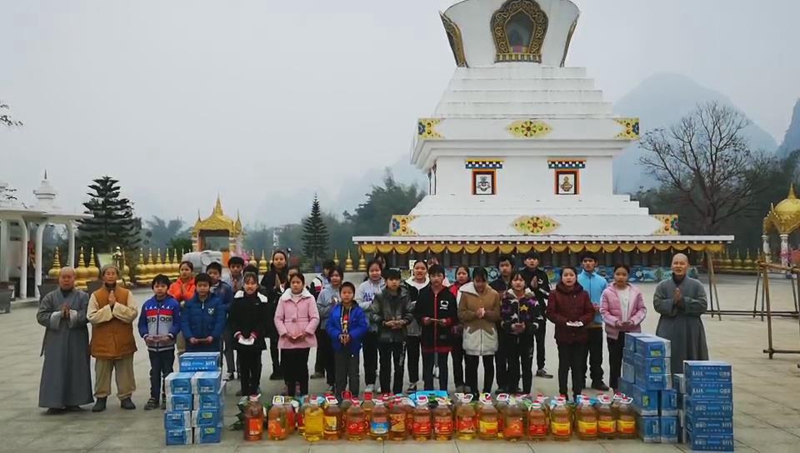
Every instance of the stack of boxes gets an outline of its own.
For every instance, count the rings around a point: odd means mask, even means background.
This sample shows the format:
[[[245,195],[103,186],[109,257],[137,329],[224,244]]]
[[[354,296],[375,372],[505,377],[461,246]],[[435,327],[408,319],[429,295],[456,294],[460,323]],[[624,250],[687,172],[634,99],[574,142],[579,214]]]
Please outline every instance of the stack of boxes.
[[[179,372],[170,374],[165,380],[165,390],[167,397],[167,410],[164,415],[167,445],[182,445],[220,443],[224,424],[223,416],[224,410],[224,392],[225,388],[219,363],[220,353],[185,353],[179,358]]]
[[[627,334],[623,360],[622,379],[620,383],[620,391],[633,398],[634,408],[638,415],[638,424],[640,436],[645,443],[678,443],[678,393],[672,388],[671,363],[670,365],[671,347],[669,340],[647,334]]]
[[[684,441],[694,451],[734,451],[733,426],[733,408],[732,367],[728,363],[713,361],[685,361],[682,375],[677,373],[673,379],[681,400],[680,420]]]

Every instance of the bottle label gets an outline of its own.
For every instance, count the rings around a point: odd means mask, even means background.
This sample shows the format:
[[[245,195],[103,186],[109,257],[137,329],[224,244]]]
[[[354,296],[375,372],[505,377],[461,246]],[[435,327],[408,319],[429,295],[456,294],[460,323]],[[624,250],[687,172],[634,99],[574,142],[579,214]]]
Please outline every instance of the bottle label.
[[[578,429],[579,433],[587,435],[596,435],[598,431],[598,425],[597,421],[588,422],[578,420]]]
[[[325,432],[334,432],[338,431],[338,418],[335,416],[325,416],[324,419],[324,428]]]
[[[365,432],[365,424],[361,421],[350,421],[347,426],[347,431],[349,435],[363,435]]]
[[[432,428],[430,419],[429,418],[425,420],[415,420],[413,424],[413,431],[415,435],[430,435]]]
[[[479,429],[481,434],[492,435],[496,435],[498,432],[498,422],[496,421],[492,422],[480,420],[479,423]]]
[[[435,423],[434,427],[436,435],[452,435],[453,431],[453,419],[449,416],[439,416],[435,418]]]
[[[263,431],[263,421],[258,418],[249,418],[247,422],[247,431],[249,436],[259,436]]]
[[[371,433],[374,435],[384,435],[388,434],[390,427],[389,421],[379,421],[373,420],[371,423]]]
[[[558,436],[570,436],[572,432],[571,430],[571,426],[569,422],[561,423],[553,421],[551,424],[551,430],[553,435]]]
[[[390,421],[391,431],[396,433],[405,432],[406,428],[406,414],[390,414]]]
[[[505,424],[504,435],[507,437],[522,437],[524,428],[523,425],[523,421],[520,419],[513,419],[515,420],[510,420]]]
[[[613,420],[609,420],[605,421],[601,419],[598,423],[598,429],[600,433],[605,434],[611,434],[615,433],[616,427],[616,422]]]
[[[633,420],[627,421],[629,420],[619,420],[617,423],[617,429],[619,433],[626,434],[635,434],[636,431],[635,426],[635,421]]]
[[[476,433],[476,428],[475,419],[472,417],[463,417],[458,419],[458,423],[457,428],[459,433]]]
[[[531,423],[529,426],[529,435],[533,437],[539,437],[547,435],[547,425],[544,421],[539,423]]]
[[[283,437],[285,434],[285,430],[282,424],[279,420],[270,420],[268,423],[268,432],[271,437]]]

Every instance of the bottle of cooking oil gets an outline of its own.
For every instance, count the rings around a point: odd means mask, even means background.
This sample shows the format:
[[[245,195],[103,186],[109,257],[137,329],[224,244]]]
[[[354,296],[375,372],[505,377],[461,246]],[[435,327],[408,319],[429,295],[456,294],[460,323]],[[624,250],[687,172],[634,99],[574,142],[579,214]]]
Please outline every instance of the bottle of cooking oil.
[[[352,397],[353,399],[352,392],[346,391],[342,393],[342,400],[340,404],[341,414],[342,412],[341,419],[340,431],[342,431],[342,434],[345,434],[347,427],[347,414],[349,409],[352,405]]]
[[[298,400],[293,401],[293,405],[295,410],[295,418],[297,427],[297,431],[302,435],[304,435],[305,429],[304,414],[305,416],[305,409],[308,405],[308,396],[304,396],[301,400],[297,401]]]
[[[286,411],[287,425],[287,437],[295,432],[296,428],[296,414],[295,410],[294,401],[292,398],[287,398],[283,400]]]
[[[408,397],[403,397],[405,398],[401,398],[401,403],[405,411],[406,415],[406,438],[410,437],[413,438],[414,432],[413,434],[415,403]]]
[[[572,434],[572,426],[571,422],[570,411],[567,407],[564,399],[560,398],[555,401],[555,404],[550,413],[551,434],[555,440],[564,441],[570,441]]]
[[[320,407],[318,398],[310,398],[310,403],[306,405],[304,412],[304,422],[305,428],[304,437],[310,442],[316,442],[322,440],[324,436],[324,410]]]
[[[432,419],[427,396],[422,395],[417,397],[416,406],[413,411],[413,426],[412,433],[414,439],[418,441],[425,441],[430,439],[432,434]]]
[[[383,441],[387,439],[390,431],[389,413],[382,400],[378,400],[374,402],[374,407],[371,411],[370,420],[370,428],[369,432],[372,439],[378,441]]]
[[[598,399],[597,409],[598,431],[598,437],[601,439],[614,439],[616,436],[616,418],[612,409],[610,397],[602,394]]]
[[[448,441],[453,439],[454,427],[453,412],[445,398],[436,398],[436,406],[433,411],[434,427],[434,439],[440,441]]]
[[[249,441],[259,441],[263,439],[264,415],[264,409],[257,396],[251,396],[245,409],[244,418],[244,440]]]
[[[472,404],[473,395],[465,395],[457,409],[456,414],[456,424],[457,436],[459,440],[472,440],[476,438],[478,429],[478,425],[477,414]]]
[[[499,419],[499,414],[490,401],[484,401],[480,407],[478,415],[479,419],[478,426],[478,437],[482,440],[488,441],[497,439],[498,435]]]
[[[596,440],[598,436],[598,420],[597,411],[591,404],[589,398],[584,398],[576,410],[577,432],[579,439],[584,440]]]
[[[348,440],[353,441],[360,441],[366,438],[366,421],[365,414],[360,405],[355,401],[353,401],[346,413],[346,435]]]
[[[548,421],[546,413],[541,403],[533,402],[528,412],[528,439],[535,441],[542,441],[546,440],[548,431]]]
[[[510,398],[508,394],[499,394],[496,399],[496,403],[494,406],[498,413],[498,435],[497,437],[502,439],[504,436],[504,432],[505,412],[509,405],[509,400]]]
[[[389,413],[390,429],[388,439],[394,441],[404,441],[407,437],[407,412],[400,398],[396,398],[391,406]]]
[[[621,401],[618,411],[617,422],[617,437],[621,439],[631,439],[636,438],[637,434],[636,425],[636,421],[632,406],[633,398],[626,398]]]
[[[340,436],[342,417],[342,412],[338,405],[338,402],[334,396],[327,396],[324,411],[324,440],[338,440]]]
[[[271,440],[280,441],[285,440],[288,436],[288,425],[286,405],[285,405],[283,396],[275,396],[273,399],[273,403],[268,414],[268,438]]]
[[[523,412],[520,408],[518,402],[512,397],[504,411],[503,434],[503,438],[512,442],[516,442],[524,438],[524,421]]]

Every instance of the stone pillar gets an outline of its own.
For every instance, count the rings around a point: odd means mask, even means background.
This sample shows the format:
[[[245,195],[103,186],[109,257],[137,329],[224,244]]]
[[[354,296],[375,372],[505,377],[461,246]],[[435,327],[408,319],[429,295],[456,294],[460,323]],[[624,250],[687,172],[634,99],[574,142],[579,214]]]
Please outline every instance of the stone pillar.
[[[789,261],[790,256],[788,240],[788,234],[781,234],[780,239],[781,243],[780,250],[781,265],[787,268],[790,264],[790,259]]]
[[[21,217],[19,220],[22,234],[21,238],[23,254],[22,255],[22,263],[20,271],[20,295],[16,296],[20,299],[27,299],[28,283],[27,281],[28,277],[28,259],[29,225]],[[38,286],[35,291],[36,296],[39,297]]]
[[[42,282],[42,256],[43,238],[44,230],[47,224],[48,220],[46,219],[39,223],[36,231],[35,246],[35,274],[36,296],[38,298],[40,297],[39,288]]]
[[[8,232],[10,223],[8,220],[0,219],[0,281],[9,281],[9,270],[7,265],[8,257],[7,251],[8,247],[8,240],[9,236]]]
[[[765,234],[766,235],[762,235],[762,251],[764,258],[765,262],[770,263],[771,261],[771,254],[769,242],[769,236]]]

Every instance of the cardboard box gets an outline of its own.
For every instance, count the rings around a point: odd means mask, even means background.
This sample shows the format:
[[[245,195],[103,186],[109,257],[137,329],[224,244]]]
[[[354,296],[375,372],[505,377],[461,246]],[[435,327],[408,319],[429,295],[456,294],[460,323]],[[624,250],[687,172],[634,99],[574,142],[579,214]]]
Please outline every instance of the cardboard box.
[[[696,434],[687,430],[686,433],[687,436],[686,443],[693,451],[734,451],[734,440],[733,435],[708,435]]]
[[[732,366],[726,362],[716,361],[684,361],[683,372],[687,380],[697,380],[712,381],[731,382],[732,378]]]
[[[179,372],[177,373],[172,373],[165,378],[165,391],[166,395],[187,395],[192,393],[192,378],[194,373]]]
[[[186,411],[193,411],[193,398],[191,394],[171,394],[166,396],[166,410],[171,412]]]
[[[223,415],[221,411],[217,410],[194,410],[192,413],[192,428],[205,427],[215,427],[222,421]]]
[[[623,354],[623,358],[628,352],[635,353],[636,351],[636,342],[638,338],[653,337],[655,335],[644,333],[625,333],[625,342]]]
[[[649,358],[638,354],[636,354],[634,360],[637,372],[641,371],[644,375],[667,375],[671,374],[671,362],[670,358],[664,357]]]
[[[672,388],[676,390],[681,394],[686,394],[686,382],[684,374],[673,374],[673,384]]]
[[[206,394],[194,395],[193,401],[193,405],[195,410],[220,410],[224,409],[224,397],[221,392],[217,394]]]
[[[721,401],[717,399],[705,399],[688,396],[684,396],[684,409],[686,417],[693,417],[698,418],[702,417],[713,418],[727,418],[729,419],[733,417],[733,401]]]
[[[635,411],[642,416],[659,416],[659,398],[658,391],[653,391],[647,390],[637,385],[633,385],[633,403]]]
[[[659,337],[638,337],[636,340],[636,354],[649,358],[671,357],[671,345],[670,341]]]
[[[179,357],[179,371],[184,372],[217,371],[220,369],[220,353],[216,352],[187,352]]]
[[[645,443],[660,443],[660,417],[655,417],[643,416],[638,420],[639,432],[640,436]]]
[[[191,445],[193,440],[193,436],[191,427],[186,429],[181,429],[167,430],[165,434],[166,446],[186,445]]]
[[[691,431],[696,434],[711,435],[733,435],[734,426],[732,418],[721,418],[695,417],[687,416],[685,420],[687,430]]]
[[[222,387],[222,373],[219,371],[207,371],[203,372],[198,372],[194,374],[191,380],[192,393],[196,395],[207,394],[215,395],[219,394]]]
[[[190,429],[192,426],[192,412],[188,411],[168,411],[164,413],[164,428],[167,430],[175,430]]]
[[[636,385],[648,390],[654,390],[658,391],[663,390],[670,389],[672,385],[672,380],[670,375],[644,375],[641,373],[637,373],[636,378]]]
[[[732,383],[728,382],[707,382],[691,380],[687,379],[686,386],[686,395],[692,397],[707,399],[723,400],[732,402],[733,393]]]
[[[663,390],[664,391],[659,392],[659,408],[661,416],[678,416],[678,394],[676,390],[673,389]]]
[[[622,393],[627,396],[633,396],[633,388],[634,384],[624,379],[620,379],[619,383],[619,387],[618,391]]]
[[[218,424],[217,426],[207,427],[202,427],[194,429],[194,444],[210,444],[221,443],[223,430],[223,424]]]
[[[632,364],[623,362],[622,366],[621,379],[622,379],[630,383],[635,383],[636,379],[635,366]]]
[[[660,435],[663,437],[673,438],[677,438],[678,434],[678,416],[661,416],[660,419]]]

